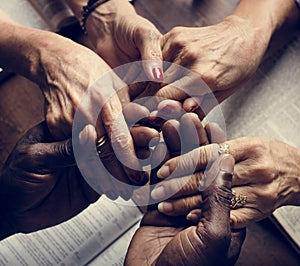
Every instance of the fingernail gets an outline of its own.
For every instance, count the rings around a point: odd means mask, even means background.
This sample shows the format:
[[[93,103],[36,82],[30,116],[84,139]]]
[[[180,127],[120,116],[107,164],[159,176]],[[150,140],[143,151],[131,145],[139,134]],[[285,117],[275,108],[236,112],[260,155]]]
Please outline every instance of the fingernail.
[[[229,156],[224,156],[221,160],[219,164],[219,168],[220,170],[225,172],[228,173],[232,173],[233,169],[232,168],[233,164],[232,166],[232,158]]]
[[[158,204],[158,208],[157,206],[159,212],[165,213],[169,213],[173,211],[173,205],[171,203],[167,202],[162,202]]]
[[[156,78],[156,80],[161,82],[162,80],[163,82],[164,76],[163,78],[163,73],[161,69],[162,68],[157,67],[153,67],[152,69],[152,73],[154,77],[155,80]]]
[[[158,171],[157,173],[157,177],[160,178],[166,178],[170,175],[170,171],[169,166],[163,165]]]
[[[190,213],[186,216],[186,220],[193,221],[193,222],[197,222],[198,220],[198,215],[191,213]]]
[[[86,129],[85,129],[79,133],[79,141],[81,145],[83,145],[87,143],[88,141],[88,139]]]
[[[166,113],[172,113],[174,111],[174,107],[169,105],[165,105],[160,111]]]
[[[163,186],[159,186],[159,187],[154,188],[151,193],[151,197],[154,199],[160,199],[165,197],[165,190]]]

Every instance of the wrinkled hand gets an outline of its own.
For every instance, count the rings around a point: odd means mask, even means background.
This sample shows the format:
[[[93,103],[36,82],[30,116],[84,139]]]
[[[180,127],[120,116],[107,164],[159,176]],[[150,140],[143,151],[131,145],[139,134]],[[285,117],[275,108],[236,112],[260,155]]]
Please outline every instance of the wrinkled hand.
[[[92,12],[87,21],[87,33],[98,54],[113,68],[124,64],[139,60],[148,60],[143,63],[145,73],[150,80],[161,82],[163,80],[162,63],[161,40],[162,35],[150,21],[136,14],[133,6],[128,1],[120,0],[112,0],[102,4]],[[135,76],[141,70],[136,69],[129,71],[131,75]]]
[[[97,137],[99,138],[106,134],[114,149],[113,153],[109,153],[109,159],[105,163],[108,168],[113,169],[118,168],[118,176],[122,181],[138,185],[143,184],[147,181],[147,177],[142,170],[136,157],[133,140],[122,112],[123,107],[121,103],[129,101],[128,95],[124,94],[120,97],[116,90],[120,89],[123,85],[122,81],[115,75],[110,70],[109,66],[95,53],[89,49],[84,47],[58,35],[35,30],[30,30],[34,34],[41,33],[36,38],[33,46],[38,48],[39,52],[39,65],[38,69],[42,72],[35,73],[30,77],[39,84],[45,96],[45,109],[47,126],[55,139],[63,139],[71,137],[72,127],[79,132],[87,124],[93,124],[97,130]],[[117,161],[116,155],[119,159],[123,158],[123,166]],[[73,124],[75,115],[80,118]],[[97,126],[95,124],[98,116]],[[128,167],[125,166],[126,161]]]
[[[289,204],[296,205],[300,205],[299,198],[299,173],[300,171],[298,162],[300,154],[299,149],[290,146],[284,143],[271,138],[263,137],[245,137],[227,141],[226,142],[229,146],[230,152],[235,159],[236,163],[234,167],[233,182],[233,188],[237,194],[242,194],[247,196],[247,203],[242,207],[231,211],[231,226],[234,228],[241,228],[247,226],[250,222],[258,221],[270,215],[278,207]],[[176,196],[182,196],[191,195],[183,200],[172,200],[172,204],[173,210],[167,215],[182,214],[188,214],[189,210],[195,209],[199,209],[196,204],[193,196],[198,190],[198,185],[203,179],[203,173],[201,173],[210,161],[218,157],[218,145],[211,144],[192,151],[181,156],[181,160],[187,163],[184,165],[179,163],[179,157],[174,158],[165,163],[163,170],[158,173],[160,177],[165,178],[176,169],[178,172],[178,176],[185,176],[181,178],[175,178],[163,183],[164,190],[171,194],[177,192]],[[193,163],[197,164],[195,172],[192,176],[192,181],[181,187],[180,191],[177,190],[179,186],[190,172]],[[194,221],[199,217],[200,212],[198,211],[191,211],[188,216]],[[192,162],[192,158],[198,158],[196,162]],[[160,211],[166,213],[162,207]]]
[[[206,27],[189,28],[183,27],[178,27],[174,28],[163,37],[163,46],[162,50],[164,60],[180,65],[199,75],[211,89],[201,88],[196,84],[199,81],[189,75],[184,75],[178,80],[173,80],[173,77],[178,77],[174,73],[173,67],[165,71],[166,81],[169,85],[162,88],[155,95],[170,99],[185,100],[183,106],[186,111],[194,111],[201,103],[206,112],[213,108],[217,103],[222,101],[228,97],[243,83],[249,79],[256,70],[267,48],[267,37],[263,38],[249,22],[236,16],[230,16],[218,24]],[[217,98],[217,101],[212,99],[213,95]],[[197,99],[188,98],[192,96]],[[193,89],[198,86],[198,90]]]
[[[219,265],[233,265],[238,257],[245,235],[245,231],[231,232],[229,219],[231,192],[231,174],[233,170],[234,161],[231,156],[225,156],[220,160],[215,162],[212,167],[217,168],[218,176],[211,185],[203,193],[202,215],[197,226],[183,226],[178,219],[168,219],[156,211],[149,212],[145,216],[140,227],[135,234],[129,247],[125,262],[125,265]]]
[[[127,200],[132,196],[132,190],[124,190],[124,186],[119,186],[110,176],[106,176],[106,171],[97,172],[99,163],[98,155],[93,152],[95,148],[95,142],[94,138],[96,134],[94,127],[90,125],[86,126],[81,132],[79,136],[79,141],[83,148],[81,156],[82,160],[75,161],[71,139],[58,142],[53,138],[48,129],[45,121],[29,130],[18,142],[4,165],[0,178],[0,214],[1,218],[0,227],[0,234],[1,238],[19,232],[32,232],[40,229],[58,224],[71,218],[83,210],[91,203],[96,201],[101,196],[92,189],[81,174],[76,164],[80,164],[81,169],[85,167],[90,170],[90,174],[95,178],[100,188],[100,194],[105,194],[110,198],[115,199],[120,196]],[[137,147],[143,147],[146,139],[140,139],[139,137],[145,129],[141,128],[132,132]],[[143,132],[151,138],[153,132]]]
[[[29,130],[18,143],[10,155],[4,167],[0,178],[1,222],[1,238],[5,237],[18,232],[29,233],[47,227],[55,225],[73,217],[84,209],[90,204],[98,199],[99,195],[88,186],[79,171],[75,164],[75,160],[72,151],[71,140],[56,142],[51,136],[45,123],[42,123]]]

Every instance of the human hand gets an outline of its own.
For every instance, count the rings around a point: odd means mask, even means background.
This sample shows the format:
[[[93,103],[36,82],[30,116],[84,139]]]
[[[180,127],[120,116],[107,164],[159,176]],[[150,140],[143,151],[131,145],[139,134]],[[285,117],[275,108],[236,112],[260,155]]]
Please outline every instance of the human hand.
[[[55,225],[73,217],[99,198],[99,195],[91,188],[87,184],[76,166],[75,160],[72,151],[72,145],[70,139],[64,141],[56,142],[49,132],[45,123],[41,123],[28,131],[20,140],[10,155],[3,168],[0,178],[0,193],[1,239],[18,232],[28,233],[51,226]]]
[[[193,111],[200,106],[207,112],[214,107],[217,103],[222,101],[228,97],[242,84],[249,79],[256,70],[267,48],[268,42],[267,34],[262,37],[262,34],[249,22],[236,16],[230,16],[218,24],[206,27],[189,28],[185,27],[178,27],[174,28],[163,37],[162,51],[164,60],[177,64],[189,70],[198,74],[208,86],[210,89],[201,87],[197,83],[199,78],[195,78],[190,75],[184,75],[180,76],[180,80],[174,80],[179,77],[174,72],[172,65],[165,73],[166,79],[165,81],[168,85],[157,91],[156,96],[184,101],[183,107],[187,111]]]
[[[241,228],[247,226],[249,223],[260,220],[268,216],[277,208],[284,205],[299,205],[299,166],[297,162],[300,155],[299,150],[284,143],[267,137],[245,137],[227,141],[226,142],[229,146],[229,150],[235,159],[236,163],[233,176],[233,187],[237,195],[242,194],[247,196],[247,203],[240,208],[235,209],[231,211],[231,226],[234,228]],[[190,180],[194,180],[182,187],[182,180],[175,178],[163,183],[164,190],[171,194],[176,192],[177,197],[191,195],[180,202],[177,199],[172,201],[172,211],[167,215],[178,214],[188,214],[188,218],[193,221],[197,221],[197,217],[201,214],[194,200],[193,196],[198,190],[198,185],[203,179],[203,173],[201,173],[210,161],[217,158],[219,147],[215,144],[211,144],[194,150],[187,154],[182,155],[185,165],[179,164],[178,157],[171,159],[165,164],[166,168],[158,173],[159,176],[165,178],[176,169],[179,175],[186,177],[188,174],[192,174],[189,169],[196,169]],[[192,167],[192,158],[199,158]],[[162,207],[160,211],[166,213]],[[195,211],[188,212],[193,209],[198,209]],[[181,189],[178,188],[181,183]]]
[[[88,36],[95,48],[98,54],[113,68],[128,63],[139,60],[144,60],[143,65],[146,76],[152,81],[161,82],[163,78],[161,43],[161,34],[153,24],[148,20],[138,15],[135,11],[133,6],[127,0],[112,0],[102,4],[93,11],[89,16],[87,20],[86,25]],[[130,71],[131,75],[137,75],[140,70],[136,69]]]
[[[197,226],[184,226],[178,222],[178,218],[169,219],[155,211],[151,211],[144,216],[141,226],[135,234],[130,244],[125,261],[125,265],[229,265],[233,265],[237,259],[240,249],[245,237],[245,231],[231,231],[229,217],[231,193],[231,174],[233,170],[234,161],[232,157],[227,155],[214,163],[212,167],[215,168],[218,173],[214,181],[203,193],[202,215],[198,222]]]
[[[49,131],[45,121],[29,130],[18,142],[6,162],[2,170],[0,178],[0,198],[1,202],[0,207],[1,224],[0,237],[2,238],[18,232],[22,232],[27,233],[58,224],[69,219],[79,213],[89,205],[97,200],[101,194],[106,194],[109,198],[114,199],[120,196],[127,200],[131,197],[133,191],[126,187],[120,186],[116,181],[106,174],[106,171],[98,171],[99,159],[96,152],[94,154],[96,133],[94,126],[89,125],[84,128],[79,135],[79,143],[83,146],[80,160],[77,167],[73,152],[73,147],[71,139],[58,142],[53,138]],[[89,169],[89,173],[96,181],[98,185],[97,193],[91,188],[82,175],[78,167],[81,169],[85,167]],[[137,147],[143,147],[145,140],[138,139],[142,129],[132,132]],[[151,136],[146,130],[146,135]]]
[[[135,154],[134,144],[124,117],[122,113],[123,103],[130,101],[126,92],[119,96],[120,87],[126,86],[110,69],[108,65],[93,51],[57,34],[29,28],[18,25],[7,21],[6,28],[14,34],[5,37],[0,46],[0,50],[7,50],[2,59],[5,65],[35,82],[39,85],[45,97],[45,116],[48,127],[55,140],[70,138],[73,129],[77,127],[78,131],[73,133],[78,134],[87,123],[95,125],[99,114],[96,130],[99,138],[106,134],[109,143],[113,145],[119,156],[132,167],[127,167],[123,164],[122,180],[126,179],[136,185],[145,184],[147,177],[141,168]],[[111,169],[120,164],[114,156],[113,160],[107,161]],[[83,118],[74,123],[75,116],[79,117]],[[78,129],[80,122],[84,124]],[[12,61],[12,57],[19,59]]]

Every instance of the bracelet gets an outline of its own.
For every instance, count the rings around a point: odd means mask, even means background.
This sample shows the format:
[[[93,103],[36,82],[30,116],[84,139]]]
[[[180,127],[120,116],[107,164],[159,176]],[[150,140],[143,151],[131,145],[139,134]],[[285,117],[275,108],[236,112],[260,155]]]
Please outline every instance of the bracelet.
[[[85,35],[86,33],[87,35],[86,28],[86,23],[87,19],[92,12],[100,5],[104,3],[110,1],[108,0],[89,0],[86,6],[83,6],[81,14],[82,15],[82,19],[80,25]],[[127,0],[132,4],[134,4],[134,0]]]
[[[100,5],[104,3],[110,1],[108,0],[89,0],[86,6],[83,6],[81,14],[82,16],[81,25],[82,31],[83,29],[84,34],[86,34],[86,23],[87,19],[92,12],[93,11]]]

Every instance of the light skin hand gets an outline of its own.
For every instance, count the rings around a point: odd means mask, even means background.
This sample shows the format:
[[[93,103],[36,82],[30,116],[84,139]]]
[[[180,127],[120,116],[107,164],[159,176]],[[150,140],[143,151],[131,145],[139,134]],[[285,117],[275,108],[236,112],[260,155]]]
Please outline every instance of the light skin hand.
[[[64,139],[71,136],[74,115],[89,86],[95,83],[95,81],[107,74],[110,68],[98,55],[89,49],[78,44],[68,39],[53,33],[25,27],[15,24],[8,19],[4,18],[0,25],[6,33],[1,36],[0,41],[0,52],[4,66],[30,79],[39,85],[45,97],[45,117],[49,130],[55,139]],[[146,182],[147,177],[142,170],[136,158],[133,140],[122,113],[122,104],[118,96],[115,92],[115,78],[108,79],[108,83],[103,86],[98,86],[92,91],[90,104],[87,108],[78,110],[89,123],[94,123],[93,111],[96,106],[103,106],[97,125],[97,135],[100,137],[106,134],[111,142],[119,152],[120,156],[127,159],[133,165],[132,169],[124,166],[122,175],[120,179],[137,185]],[[113,166],[120,163],[114,159],[107,163]],[[114,123],[117,119],[118,123]]]
[[[143,65],[146,76],[153,81],[160,82],[163,80],[161,42],[162,35],[150,21],[138,15],[135,11],[133,6],[126,0],[110,0],[96,8],[88,17],[86,25],[88,36],[96,51],[112,68],[128,63],[139,60],[144,60]],[[78,0],[68,0],[67,2],[70,4],[78,18],[81,19],[80,11],[83,5],[86,5],[86,1]],[[128,69],[129,75],[133,75],[133,80],[139,73],[140,69]]]
[[[243,207],[231,211],[231,224],[233,228],[240,228],[245,226],[252,222],[260,220],[268,216],[277,208],[284,205],[299,205],[299,181],[300,171],[298,162],[300,157],[299,149],[290,146],[282,142],[266,137],[245,137],[225,142],[229,145],[230,152],[236,160],[233,177],[233,187],[237,194],[240,193],[247,196],[247,202]],[[193,176],[195,180],[194,184],[188,183],[178,194],[183,196],[188,194],[193,195],[196,191],[196,185],[203,179],[202,175],[198,172],[205,168],[206,164],[217,155],[218,146],[214,145],[210,145],[199,148],[198,154],[202,154],[197,163],[196,172]],[[174,158],[166,163],[167,168],[162,172],[161,177],[167,177],[178,165],[178,159]],[[165,184],[167,191],[177,187],[176,183],[181,184],[181,181],[175,178],[172,185],[171,181]],[[184,203],[187,209],[192,209],[196,207],[191,197],[191,201],[187,199]],[[186,160],[188,163],[195,154],[195,150],[183,156],[187,156]],[[185,172],[183,168],[179,165],[180,171]],[[186,169],[192,167],[185,165]],[[179,205],[177,209],[183,209]]]
[[[299,13],[293,0],[278,0],[275,4],[273,0],[262,1],[256,0],[241,0],[232,15],[226,18],[218,24],[206,27],[178,27],[174,28],[163,37],[162,48],[164,60],[180,65],[198,74],[206,83],[210,89],[200,87],[196,92],[193,88],[196,84],[197,80],[192,78],[188,75],[184,75],[178,80],[176,76],[172,67],[165,71],[165,77],[171,76],[164,81],[169,84],[161,89],[154,95],[171,99],[179,100],[183,102],[183,106],[186,111],[196,111],[202,118],[217,104],[230,96],[244,83],[251,77],[258,67],[266,52],[272,36],[277,31],[283,27],[297,25],[299,18]]]

